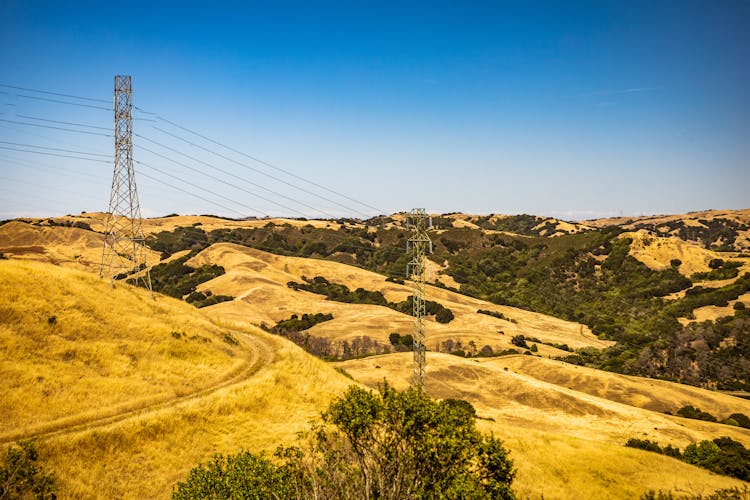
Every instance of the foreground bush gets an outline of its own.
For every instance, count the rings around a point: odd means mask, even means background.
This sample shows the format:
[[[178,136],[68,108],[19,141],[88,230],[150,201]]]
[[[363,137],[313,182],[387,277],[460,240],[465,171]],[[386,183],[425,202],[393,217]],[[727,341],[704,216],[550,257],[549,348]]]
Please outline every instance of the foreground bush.
[[[34,498],[41,499],[56,499],[56,490],[53,476],[39,463],[39,455],[34,443],[30,441],[26,441],[17,446],[13,446],[6,451],[4,459],[0,466],[0,499]]]
[[[217,456],[207,466],[201,465],[192,470],[185,482],[178,483],[173,493],[173,499],[212,498],[336,498],[359,499],[371,498],[408,499],[416,498],[513,499],[511,484],[515,474],[507,451],[499,440],[479,433],[475,428],[473,407],[466,402],[454,400],[436,401],[415,389],[399,392],[386,386],[375,393],[353,386],[323,413],[321,422],[312,428],[300,446],[276,450],[276,463],[265,457],[246,452],[227,457]]]

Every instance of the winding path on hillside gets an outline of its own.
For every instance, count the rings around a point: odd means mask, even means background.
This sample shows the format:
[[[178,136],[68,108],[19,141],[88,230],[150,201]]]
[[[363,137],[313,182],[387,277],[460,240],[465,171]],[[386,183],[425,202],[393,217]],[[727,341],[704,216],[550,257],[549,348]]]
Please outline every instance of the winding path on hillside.
[[[274,360],[274,351],[272,343],[267,339],[242,332],[230,330],[234,334],[243,338],[243,351],[246,357],[245,362],[222,379],[208,386],[191,393],[173,397],[152,403],[148,403],[124,409],[120,411],[114,410],[93,417],[79,416],[74,416],[62,419],[42,425],[32,431],[14,431],[0,435],[0,444],[6,444],[22,440],[48,438],[69,434],[84,432],[103,427],[132,418],[142,418],[155,413],[177,407],[182,404],[208,396],[220,390],[242,383],[265,367],[271,364]]]

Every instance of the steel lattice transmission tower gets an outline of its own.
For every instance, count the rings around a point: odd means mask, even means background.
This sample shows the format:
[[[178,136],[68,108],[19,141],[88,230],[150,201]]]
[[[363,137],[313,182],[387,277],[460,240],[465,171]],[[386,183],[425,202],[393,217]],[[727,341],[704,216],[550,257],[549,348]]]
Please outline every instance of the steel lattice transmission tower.
[[[413,337],[413,351],[414,361],[413,386],[423,389],[424,383],[425,351],[424,317],[425,313],[425,260],[427,252],[432,253],[432,243],[426,231],[432,227],[431,217],[428,216],[423,208],[415,208],[407,216],[407,228],[411,229],[412,235],[407,242],[407,252],[411,254],[411,259],[407,266],[407,278],[411,280],[414,288],[413,303],[414,330]]]
[[[147,254],[133,164],[133,153],[132,80],[130,75],[116,75],[114,79],[114,136],[115,140],[114,163],[114,170],[110,197],[105,226],[105,236],[99,277],[107,276],[114,287],[114,280],[130,275],[135,275],[137,280],[141,280],[153,297],[150,276],[146,260]]]

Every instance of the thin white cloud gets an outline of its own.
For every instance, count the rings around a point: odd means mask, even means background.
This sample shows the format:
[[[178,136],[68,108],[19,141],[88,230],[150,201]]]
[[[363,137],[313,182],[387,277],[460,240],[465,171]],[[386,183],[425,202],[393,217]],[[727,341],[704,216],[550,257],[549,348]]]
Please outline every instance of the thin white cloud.
[[[646,92],[654,91],[660,89],[657,87],[635,87],[631,88],[614,90],[604,90],[586,93],[581,94],[582,97],[601,96],[623,95],[630,94]]]

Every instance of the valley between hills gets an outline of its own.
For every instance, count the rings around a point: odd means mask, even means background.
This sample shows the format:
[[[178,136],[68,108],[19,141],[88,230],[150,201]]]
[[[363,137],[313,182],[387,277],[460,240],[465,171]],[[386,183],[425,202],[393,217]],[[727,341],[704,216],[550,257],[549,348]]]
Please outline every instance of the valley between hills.
[[[99,276],[105,214],[85,213],[73,216],[5,221],[0,227],[0,374],[0,441],[3,447],[34,437],[45,465],[56,474],[61,498],[166,498],[191,469],[216,453],[267,452],[292,442],[349,385],[376,388],[385,381],[397,389],[408,388],[412,375],[410,283],[404,280],[406,231],[404,213],[367,220],[227,219],[211,216],[173,216],[143,220],[155,300],[124,276],[113,287]],[[425,393],[437,399],[464,399],[476,409],[478,428],[503,440],[518,471],[512,487],[519,498],[637,498],[657,489],[685,496],[707,495],[719,489],[748,487],[748,482],[699,467],[673,457],[624,445],[633,437],[679,448],[725,436],[750,448],[750,431],[730,416],[749,413],[750,362],[750,209],[653,217],[572,222],[533,216],[445,214],[433,217],[434,254],[429,255],[427,296]],[[710,414],[716,422],[677,415],[688,405]]]

